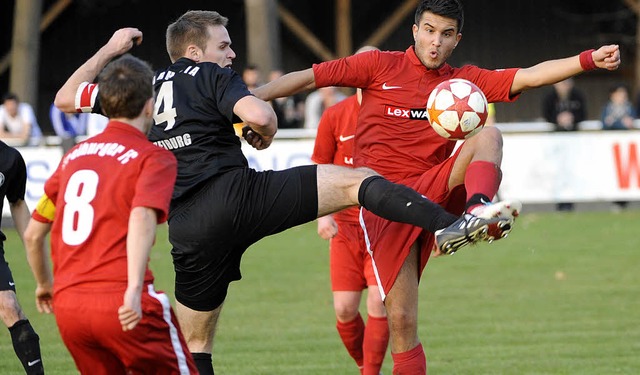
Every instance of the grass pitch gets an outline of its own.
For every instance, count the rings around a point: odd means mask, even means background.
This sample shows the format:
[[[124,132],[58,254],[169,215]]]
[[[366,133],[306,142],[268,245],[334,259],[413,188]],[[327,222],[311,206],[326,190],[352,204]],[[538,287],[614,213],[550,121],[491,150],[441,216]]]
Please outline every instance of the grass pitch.
[[[640,374],[640,271],[640,238],[637,234],[640,221],[640,211],[610,212],[534,213],[524,212],[509,239],[461,250],[457,255],[431,259],[422,278],[420,293],[420,336],[426,349],[430,374]],[[316,235],[314,222],[263,240],[248,251],[242,264],[243,279],[232,284],[221,318],[214,350],[214,365],[218,374],[358,374],[357,369],[343,347],[336,332],[328,274],[328,245]],[[45,368],[48,374],[67,374],[76,372],[71,358],[59,337],[53,316],[37,314],[33,300],[34,283],[14,230],[4,229],[9,238],[5,245],[5,252],[16,280],[20,302],[41,338]],[[161,227],[152,256],[151,267],[156,277],[156,288],[173,295],[173,274],[165,227]],[[0,329],[0,374],[22,374],[23,370],[13,352],[8,331]],[[388,353],[383,369],[383,374],[391,374],[391,358]]]

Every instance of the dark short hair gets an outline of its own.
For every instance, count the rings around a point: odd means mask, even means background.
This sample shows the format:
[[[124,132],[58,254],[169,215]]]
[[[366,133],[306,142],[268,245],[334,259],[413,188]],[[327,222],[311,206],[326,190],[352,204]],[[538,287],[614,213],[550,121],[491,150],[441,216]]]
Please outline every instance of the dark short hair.
[[[209,37],[208,32],[208,26],[226,26],[228,22],[227,18],[214,11],[192,10],[185,13],[174,22],[168,26],[166,33],[166,45],[167,51],[172,61],[175,61],[183,56],[184,52],[188,45],[194,44],[204,51]]]
[[[147,101],[154,96],[152,84],[153,72],[148,63],[129,54],[126,54],[121,57],[109,63],[100,74],[98,79],[99,87],[99,98],[101,106],[105,115],[111,118],[127,118],[132,119],[138,117],[142,111]]]
[[[415,24],[419,26],[420,20],[424,12],[430,12],[440,16],[456,20],[457,24],[457,32],[461,33],[463,28],[464,20],[464,13],[462,3],[458,0],[422,0],[417,7],[415,14]]]
[[[15,93],[9,92],[4,95],[2,101],[3,103],[9,100],[13,100],[14,101],[19,102],[19,98],[18,97]]]

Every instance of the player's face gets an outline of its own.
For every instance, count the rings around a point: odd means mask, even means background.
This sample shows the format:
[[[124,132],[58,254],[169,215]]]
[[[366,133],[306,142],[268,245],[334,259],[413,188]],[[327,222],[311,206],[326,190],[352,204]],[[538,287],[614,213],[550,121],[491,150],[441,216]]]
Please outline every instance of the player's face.
[[[462,36],[457,30],[457,24],[456,20],[440,16],[430,12],[424,12],[420,20],[420,25],[413,25],[413,34],[415,42],[415,51],[417,56],[425,67],[432,69],[436,69],[442,66],[450,56],[460,40]]]
[[[231,42],[227,29],[224,26],[218,25],[216,26],[209,26],[208,30],[209,32],[209,38],[207,42],[206,48],[200,61],[217,63],[220,67],[229,67],[232,65],[232,61],[236,56],[235,52],[230,48]]]

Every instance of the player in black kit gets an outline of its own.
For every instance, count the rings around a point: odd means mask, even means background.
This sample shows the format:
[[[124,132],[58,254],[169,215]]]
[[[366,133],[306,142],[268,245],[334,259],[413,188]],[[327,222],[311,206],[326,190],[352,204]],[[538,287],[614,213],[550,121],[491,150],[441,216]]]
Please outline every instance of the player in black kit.
[[[6,239],[5,234],[0,231],[0,317],[9,330],[14,349],[27,374],[40,374],[44,373],[38,336],[24,314],[17,299],[15,284],[10,268],[4,257],[4,250],[3,243]],[[26,186],[27,175],[25,163],[19,151],[0,141],[0,223],[5,197],[9,203],[10,212],[17,232],[22,239],[24,231],[30,219],[30,213],[24,198]]]
[[[173,64],[155,75],[156,100],[154,122],[148,138],[157,145],[171,150],[178,159],[178,173],[169,216],[169,232],[175,271],[176,312],[181,328],[201,374],[213,374],[211,355],[216,325],[230,282],[241,279],[240,262],[245,249],[262,238],[350,206],[360,205],[386,219],[412,224],[437,233],[438,245],[453,243],[456,248],[485,239],[490,226],[501,226],[507,233],[512,219],[498,218],[456,217],[407,187],[391,183],[368,168],[354,169],[332,165],[309,165],[278,171],[258,172],[249,168],[233,126],[235,122],[244,122],[243,137],[253,148],[262,149],[269,147],[277,130],[277,120],[271,106],[251,94],[239,75],[230,68],[235,57],[226,27],[227,19],[214,11],[188,11],[167,28],[167,48]],[[127,51],[142,40],[142,33],[133,27],[116,31],[111,40],[73,74],[57,94],[55,104],[65,112],[100,111],[94,84],[89,84],[110,59]]]

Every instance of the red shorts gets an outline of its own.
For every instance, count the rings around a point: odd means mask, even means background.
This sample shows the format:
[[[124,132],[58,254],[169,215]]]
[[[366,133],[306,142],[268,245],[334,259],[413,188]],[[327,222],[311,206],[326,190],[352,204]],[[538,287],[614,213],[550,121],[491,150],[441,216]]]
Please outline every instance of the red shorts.
[[[421,248],[420,261],[420,276],[426,265],[433,247],[434,241],[433,234],[413,225],[389,221],[375,215],[363,208],[362,213],[363,221],[362,226],[365,232],[365,236],[368,240],[368,250],[372,253],[374,270],[380,279],[379,286],[384,299],[394,283],[399,271],[410,251],[410,247],[418,240]],[[454,214],[459,215],[463,213],[466,202],[466,192],[463,184],[450,191],[448,187],[449,176],[460,150],[460,147],[457,152],[442,163],[435,166],[416,178],[411,180],[393,181],[407,185]]]
[[[64,290],[56,294],[54,298],[55,317],[62,339],[71,354],[80,373],[93,374],[196,374],[197,369],[178,326],[167,296],[163,293],[155,292],[150,284],[148,290],[143,290],[141,302],[143,317],[133,330],[124,332],[118,319],[118,309],[123,303],[123,291],[107,293],[83,290]]]
[[[371,285],[378,285],[372,268],[372,261],[370,256],[366,250],[366,246],[362,229],[359,223],[338,222],[338,234],[330,240],[330,271],[332,291],[361,291]]]

